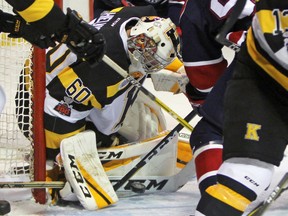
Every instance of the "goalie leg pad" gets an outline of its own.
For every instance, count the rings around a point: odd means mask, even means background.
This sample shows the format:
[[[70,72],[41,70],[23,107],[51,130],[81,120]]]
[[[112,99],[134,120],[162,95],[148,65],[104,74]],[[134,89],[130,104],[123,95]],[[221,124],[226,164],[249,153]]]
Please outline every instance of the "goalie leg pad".
[[[90,210],[94,210],[106,207],[113,204],[119,200],[104,170],[100,161],[96,147],[96,140],[95,133],[91,131],[86,131],[78,134],[74,136],[64,139],[61,143],[60,149],[66,178],[72,187],[78,199],[85,209]]]

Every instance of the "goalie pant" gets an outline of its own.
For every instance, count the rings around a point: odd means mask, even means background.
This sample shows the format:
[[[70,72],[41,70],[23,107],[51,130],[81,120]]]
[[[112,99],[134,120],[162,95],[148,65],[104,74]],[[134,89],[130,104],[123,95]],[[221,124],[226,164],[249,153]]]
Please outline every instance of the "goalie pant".
[[[256,3],[256,14],[253,18],[252,25],[248,32],[246,41],[238,55],[232,78],[229,82],[225,95],[224,106],[224,144],[223,157],[224,161],[219,170],[217,176],[218,183],[208,188],[201,198],[196,210],[205,215],[217,215],[221,216],[232,215],[242,215],[245,210],[270,184],[273,176],[274,166],[279,166],[282,161],[288,138],[288,119],[287,112],[288,108],[287,79],[288,67],[286,61],[288,57],[287,46],[287,38],[285,33],[280,31],[275,35],[273,30],[277,24],[277,20],[282,23],[284,17],[279,15],[288,8],[288,3],[284,1],[269,1],[263,0]],[[282,27],[286,28],[288,23],[284,22]],[[275,23],[275,25],[267,26],[266,23]],[[283,55],[277,54],[283,50]],[[262,17],[263,12],[268,16]],[[275,70],[268,70],[273,67]]]

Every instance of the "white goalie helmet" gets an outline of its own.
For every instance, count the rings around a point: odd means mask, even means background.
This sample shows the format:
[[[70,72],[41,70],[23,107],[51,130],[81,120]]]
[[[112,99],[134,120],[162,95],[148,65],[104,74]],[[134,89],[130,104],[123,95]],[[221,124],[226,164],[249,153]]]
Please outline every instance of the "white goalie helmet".
[[[140,62],[146,73],[156,72],[162,69],[172,62],[179,55],[180,45],[180,40],[175,25],[170,18],[166,19],[154,16],[150,16],[146,17],[142,17],[135,26],[131,28],[131,32],[127,42],[128,44],[128,48],[129,56],[132,62],[136,61]]]

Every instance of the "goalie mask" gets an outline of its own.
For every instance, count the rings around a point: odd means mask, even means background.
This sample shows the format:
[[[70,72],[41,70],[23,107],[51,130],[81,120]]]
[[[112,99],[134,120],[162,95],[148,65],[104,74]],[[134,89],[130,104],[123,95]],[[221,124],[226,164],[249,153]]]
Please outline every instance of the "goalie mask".
[[[128,45],[128,52],[132,63],[136,61],[139,62],[147,73],[155,72],[160,70],[164,68],[173,61],[175,57],[179,56],[180,44],[179,37],[177,33],[175,24],[168,18],[166,19],[158,17],[152,16],[154,17],[143,17],[139,20],[135,26],[131,28],[131,32],[130,36],[127,41]]]

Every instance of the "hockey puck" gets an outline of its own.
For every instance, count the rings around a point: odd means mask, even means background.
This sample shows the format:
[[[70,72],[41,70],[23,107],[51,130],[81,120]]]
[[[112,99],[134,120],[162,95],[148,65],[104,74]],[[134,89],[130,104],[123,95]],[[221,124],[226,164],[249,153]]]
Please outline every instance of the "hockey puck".
[[[4,215],[10,212],[11,210],[10,203],[8,201],[4,200],[0,200],[0,215]]]
[[[139,182],[134,182],[132,183],[131,184],[131,190],[136,193],[144,193],[146,189],[146,186],[143,184]]]

